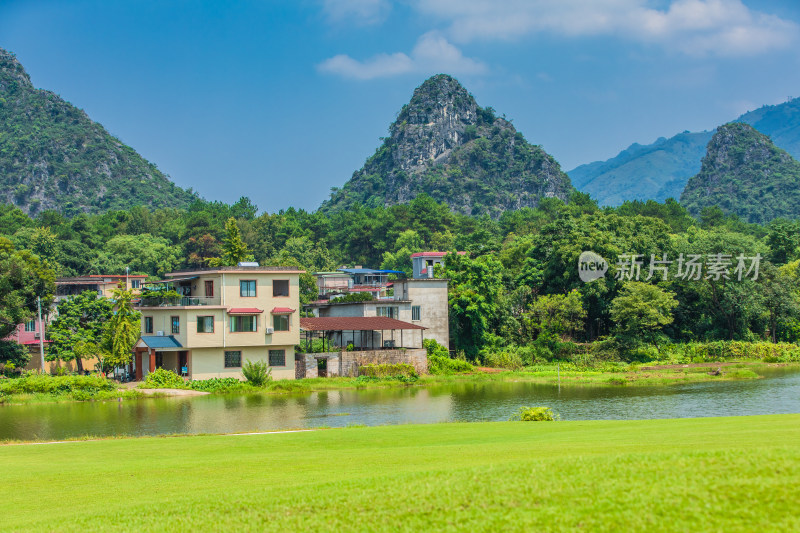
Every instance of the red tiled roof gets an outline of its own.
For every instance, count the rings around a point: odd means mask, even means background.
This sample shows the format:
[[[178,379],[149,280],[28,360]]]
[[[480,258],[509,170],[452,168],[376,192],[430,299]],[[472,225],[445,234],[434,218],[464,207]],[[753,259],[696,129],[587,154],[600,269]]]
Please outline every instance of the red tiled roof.
[[[414,324],[409,323],[386,317],[300,317],[300,328],[307,331],[367,331],[410,330],[423,330],[427,328]]]
[[[261,309],[255,308],[232,308],[228,310],[228,314],[233,315],[248,315],[259,314],[263,312]]]
[[[36,340],[30,341],[26,341],[19,344],[26,345],[37,345],[41,342],[38,339]],[[53,341],[49,340],[44,340],[44,343],[47,344],[51,343]]]
[[[295,312],[295,310],[287,307],[276,307],[272,309],[271,313],[274,314],[290,314]]]

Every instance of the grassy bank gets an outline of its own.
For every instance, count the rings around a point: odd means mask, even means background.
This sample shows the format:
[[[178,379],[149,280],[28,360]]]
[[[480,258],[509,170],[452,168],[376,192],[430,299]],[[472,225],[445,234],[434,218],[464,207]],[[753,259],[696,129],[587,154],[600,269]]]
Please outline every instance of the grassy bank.
[[[47,445],[0,447],[0,464],[7,487],[2,523],[4,529],[32,531],[127,530],[151,531],[218,530],[515,530],[657,531],[662,530],[786,531],[800,529],[800,518],[795,511],[800,475],[800,415],[675,420],[452,424],[352,428],[288,434],[124,439]]]
[[[515,371],[499,369],[442,375],[424,375],[417,378],[375,378],[363,376],[359,378],[338,377],[272,381],[260,388],[231,378],[216,378],[206,381],[170,383],[163,387],[204,391],[214,394],[282,394],[347,389],[361,389],[430,386],[459,382],[523,381],[544,384],[559,384],[563,386],[646,386],[701,382],[758,379],[764,370],[779,366],[800,368],[800,363],[765,363],[761,361],[724,362],[680,365],[648,365],[617,363],[598,363],[590,365],[571,363],[550,363],[531,366]],[[141,398],[146,396],[136,389],[121,389],[113,382],[94,376],[63,376],[57,377],[32,375],[22,379],[9,379],[0,381],[0,403],[28,403],[82,401],[100,401]]]

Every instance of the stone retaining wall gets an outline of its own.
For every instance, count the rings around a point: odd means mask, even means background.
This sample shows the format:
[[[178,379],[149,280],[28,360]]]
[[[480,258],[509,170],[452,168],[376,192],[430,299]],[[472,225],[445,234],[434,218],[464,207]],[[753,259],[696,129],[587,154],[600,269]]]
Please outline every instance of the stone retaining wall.
[[[317,364],[318,359],[327,359],[327,367],[328,377],[341,376],[354,377],[358,376],[358,367],[369,364],[373,365],[406,363],[412,365],[418,374],[428,373],[426,349],[395,349],[393,350],[352,351],[298,354],[298,357],[303,359],[296,362],[297,378],[307,378],[318,377]],[[301,365],[303,366],[303,373],[299,370]]]

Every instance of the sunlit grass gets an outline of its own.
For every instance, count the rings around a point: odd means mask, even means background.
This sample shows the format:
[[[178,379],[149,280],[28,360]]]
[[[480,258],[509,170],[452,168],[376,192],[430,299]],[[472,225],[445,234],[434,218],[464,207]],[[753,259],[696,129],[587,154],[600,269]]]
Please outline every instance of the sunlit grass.
[[[788,531],[800,528],[795,499],[800,486],[800,414],[728,418],[628,421],[521,422],[351,428],[289,434],[126,439],[46,445],[0,446],[0,462],[6,491],[1,529],[20,531],[135,530],[139,531],[240,530],[409,530],[549,531],[583,529],[593,531],[647,530]]]

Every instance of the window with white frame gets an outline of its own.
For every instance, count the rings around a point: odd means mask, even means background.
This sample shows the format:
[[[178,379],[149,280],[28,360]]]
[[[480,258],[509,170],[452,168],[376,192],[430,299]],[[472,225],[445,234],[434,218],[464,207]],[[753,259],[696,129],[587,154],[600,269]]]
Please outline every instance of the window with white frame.
[[[28,332],[35,332],[36,330],[36,324],[35,320],[32,320],[25,323],[25,331]]]
[[[417,305],[418,306],[412,306],[411,311],[412,317],[412,321],[417,321],[421,320],[421,306]]]

